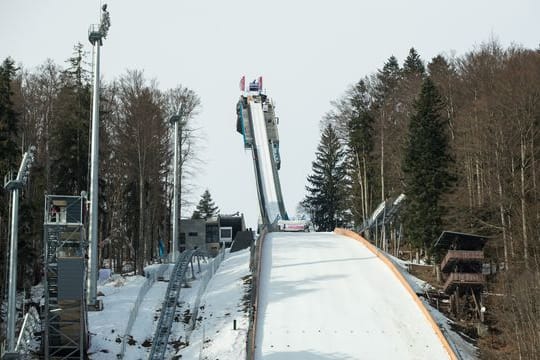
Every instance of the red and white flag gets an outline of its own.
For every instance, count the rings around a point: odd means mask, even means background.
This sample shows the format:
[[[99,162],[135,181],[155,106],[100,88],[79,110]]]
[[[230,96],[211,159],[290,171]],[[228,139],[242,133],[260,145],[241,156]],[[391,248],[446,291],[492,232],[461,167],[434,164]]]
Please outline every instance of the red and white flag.
[[[239,87],[240,85],[240,90],[244,92],[245,90],[245,75],[241,78],[240,82]]]

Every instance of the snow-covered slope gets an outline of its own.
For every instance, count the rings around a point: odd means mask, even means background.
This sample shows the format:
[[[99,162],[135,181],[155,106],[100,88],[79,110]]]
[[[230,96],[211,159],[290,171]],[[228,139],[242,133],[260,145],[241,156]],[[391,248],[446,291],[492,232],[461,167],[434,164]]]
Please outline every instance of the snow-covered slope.
[[[411,296],[387,266],[363,245],[350,238],[330,233],[310,233],[306,234],[272,233],[265,239],[262,263],[256,347],[256,359],[286,360],[297,359],[449,359],[448,354],[432,327]]]

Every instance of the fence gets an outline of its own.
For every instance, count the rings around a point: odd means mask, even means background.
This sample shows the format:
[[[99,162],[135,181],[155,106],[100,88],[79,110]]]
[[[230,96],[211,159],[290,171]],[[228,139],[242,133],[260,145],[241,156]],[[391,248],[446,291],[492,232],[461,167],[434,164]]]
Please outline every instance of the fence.
[[[255,346],[257,322],[258,300],[259,302],[258,291],[261,270],[262,252],[265,237],[267,233],[267,229],[266,227],[262,229],[255,246],[251,248],[250,269],[252,273],[252,277],[251,294],[249,314],[249,322],[246,346],[246,356],[247,360],[253,360],[255,356]]]
[[[186,341],[189,341],[191,334],[195,327],[199,309],[200,303],[202,296],[206,290],[208,284],[211,279],[216,272],[225,257],[225,247],[223,247],[216,257],[208,264],[207,269],[199,280],[200,284],[198,290],[195,301],[193,305],[192,315],[190,320],[189,327],[186,333]]]
[[[146,295],[149,290],[158,278],[163,276],[164,272],[168,269],[169,265],[165,264],[160,266],[158,270],[149,274],[146,281],[140,289],[135,302],[130,312],[128,323],[125,330],[120,352],[119,356],[120,360],[124,358],[125,354],[126,345],[128,341],[128,337],[130,334],[139,310],[142,301]]]

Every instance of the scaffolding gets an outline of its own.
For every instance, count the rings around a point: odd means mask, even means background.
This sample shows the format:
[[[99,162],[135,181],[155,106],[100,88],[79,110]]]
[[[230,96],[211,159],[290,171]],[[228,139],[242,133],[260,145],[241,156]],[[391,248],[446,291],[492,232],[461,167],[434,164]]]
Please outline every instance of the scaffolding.
[[[45,359],[85,359],[88,345],[87,322],[85,294],[85,283],[86,276],[85,253],[86,244],[85,233],[86,199],[82,196],[71,196],[45,195],[44,219],[45,267],[45,305],[43,313],[43,339],[42,346]]]

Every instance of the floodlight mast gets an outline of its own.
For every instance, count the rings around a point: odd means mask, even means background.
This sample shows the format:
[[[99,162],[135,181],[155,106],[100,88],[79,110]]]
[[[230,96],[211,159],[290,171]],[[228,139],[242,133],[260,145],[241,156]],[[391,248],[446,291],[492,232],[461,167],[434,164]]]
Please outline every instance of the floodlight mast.
[[[99,108],[100,86],[100,48],[103,43],[103,39],[106,38],[110,25],[110,18],[106,3],[103,4],[100,24],[94,24],[90,26],[89,33],[89,40],[92,44],[94,49],[93,90],[92,113],[92,130],[91,153],[91,166],[89,228],[89,247],[88,282],[87,305],[95,307],[97,304],[97,277],[98,271],[97,267],[98,257],[98,214],[99,192],[98,186],[99,160]]]
[[[17,274],[18,230],[19,191],[26,185],[32,163],[34,159],[35,146],[31,146],[28,151],[24,154],[16,179],[7,181],[5,185],[5,189],[11,192],[12,200],[11,235],[10,243],[9,264],[8,306],[6,336],[7,340],[7,352],[15,352],[16,342],[16,337],[15,333],[17,313],[16,310],[16,294]]]
[[[172,213],[173,221],[172,225],[171,256],[171,262],[175,263],[176,261],[178,250],[179,217],[180,203],[179,199],[180,195],[180,189],[181,175],[179,167],[179,163],[181,162],[181,133],[182,119],[184,115],[184,104],[182,103],[180,107],[179,113],[170,117],[169,122],[174,125],[174,148],[173,181],[173,206]]]

